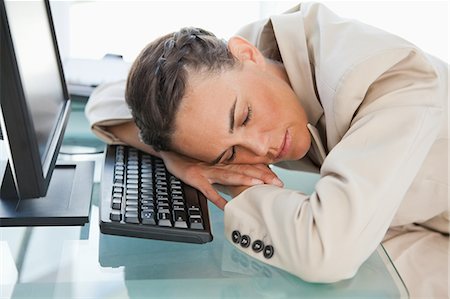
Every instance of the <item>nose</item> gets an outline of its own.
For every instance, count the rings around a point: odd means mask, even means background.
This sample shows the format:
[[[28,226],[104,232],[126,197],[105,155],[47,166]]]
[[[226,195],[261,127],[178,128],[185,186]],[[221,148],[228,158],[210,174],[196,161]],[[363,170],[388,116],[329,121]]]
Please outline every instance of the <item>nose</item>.
[[[254,132],[250,132],[244,136],[243,137],[243,141],[242,143],[244,146],[246,148],[255,154],[255,155],[263,157],[267,155],[268,155],[270,148],[269,144],[270,138],[269,134],[266,132],[262,132],[252,131]]]

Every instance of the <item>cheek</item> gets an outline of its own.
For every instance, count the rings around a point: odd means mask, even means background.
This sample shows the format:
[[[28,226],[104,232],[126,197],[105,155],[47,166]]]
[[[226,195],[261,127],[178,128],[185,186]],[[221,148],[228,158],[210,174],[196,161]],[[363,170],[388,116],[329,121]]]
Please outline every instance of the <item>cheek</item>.
[[[273,126],[280,123],[280,121],[285,120],[289,117],[292,112],[292,108],[289,104],[289,99],[285,96],[283,92],[277,93],[272,93],[269,91],[265,94],[260,95],[260,99],[257,106],[259,111],[258,115],[263,121],[265,124]]]

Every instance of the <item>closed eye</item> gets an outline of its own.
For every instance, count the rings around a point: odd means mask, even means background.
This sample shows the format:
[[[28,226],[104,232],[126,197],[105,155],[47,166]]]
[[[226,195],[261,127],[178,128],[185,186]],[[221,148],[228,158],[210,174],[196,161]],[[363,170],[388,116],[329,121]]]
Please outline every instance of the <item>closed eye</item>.
[[[248,105],[247,112],[246,116],[243,122],[242,121],[242,126],[246,126],[251,119],[253,115],[252,113],[252,109],[250,105]],[[236,157],[236,149],[234,145],[231,149],[232,152],[230,156],[226,161],[227,163],[231,163]]]
[[[231,146],[231,151],[232,151],[231,155],[227,160],[226,159],[227,163],[229,163],[233,162],[234,158],[235,160],[236,154],[235,146],[234,146],[232,148]]]
[[[245,118],[242,123],[242,126],[246,126],[251,119],[252,119],[253,113],[252,109],[250,105],[248,105],[247,110],[247,112]],[[229,163],[233,162],[235,160],[236,156],[236,149],[234,145],[232,148],[231,146],[231,153],[230,157],[226,159],[226,162]]]
[[[242,126],[246,126],[251,119],[253,115],[252,114],[252,110],[251,106],[248,106],[247,110],[247,114],[242,124]]]

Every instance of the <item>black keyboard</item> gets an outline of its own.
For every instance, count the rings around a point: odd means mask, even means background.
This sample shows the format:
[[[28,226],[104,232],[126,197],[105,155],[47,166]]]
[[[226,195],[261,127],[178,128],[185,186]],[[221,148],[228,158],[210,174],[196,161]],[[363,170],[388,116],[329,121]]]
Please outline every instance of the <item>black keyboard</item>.
[[[212,240],[207,199],[197,190],[185,184],[168,172],[162,160],[131,147],[125,146],[111,146],[107,147],[102,178],[100,213],[100,228],[102,233],[134,237],[193,243],[206,243]]]

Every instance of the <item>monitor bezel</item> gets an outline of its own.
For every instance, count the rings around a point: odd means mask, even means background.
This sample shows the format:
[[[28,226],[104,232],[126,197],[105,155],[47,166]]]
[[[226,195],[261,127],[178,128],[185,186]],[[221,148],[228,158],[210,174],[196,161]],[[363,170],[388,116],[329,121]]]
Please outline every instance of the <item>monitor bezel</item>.
[[[52,38],[56,61],[61,81],[60,82],[64,97],[58,120],[45,155],[41,158],[38,148],[38,143],[31,116],[29,112],[26,97],[22,83],[21,77],[8,20],[8,16],[4,1],[0,0],[0,4],[2,45],[1,46],[1,81],[0,120],[9,161],[2,187],[2,198],[5,194],[9,197],[15,195],[23,199],[45,196],[57,159],[70,113],[70,97],[67,89],[53,22],[49,0],[43,0],[45,7],[49,26]]]

